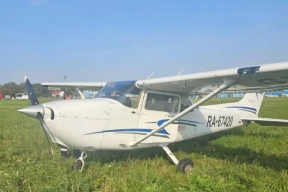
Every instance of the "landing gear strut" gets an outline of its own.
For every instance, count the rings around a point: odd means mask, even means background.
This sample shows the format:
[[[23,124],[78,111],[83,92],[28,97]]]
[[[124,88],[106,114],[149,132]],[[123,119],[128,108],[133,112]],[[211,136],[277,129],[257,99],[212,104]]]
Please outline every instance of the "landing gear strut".
[[[170,150],[167,146],[168,145],[163,145],[161,146],[167,154],[175,164],[176,166],[177,164],[177,171],[181,172],[182,173],[186,173],[191,172],[194,165],[193,161],[191,160],[193,159],[188,158],[184,158],[179,161],[178,160],[175,156]]]
[[[67,152],[68,148],[65,146],[58,144],[59,147],[61,152],[61,156],[66,159],[68,158],[68,153]]]
[[[81,157],[81,152],[82,151],[73,149],[72,151],[75,158],[77,158]]]
[[[87,156],[87,153],[86,152],[82,152],[79,158],[77,159],[76,160],[73,165],[72,168],[74,170],[79,170],[81,172],[83,169],[85,164],[84,160]]]

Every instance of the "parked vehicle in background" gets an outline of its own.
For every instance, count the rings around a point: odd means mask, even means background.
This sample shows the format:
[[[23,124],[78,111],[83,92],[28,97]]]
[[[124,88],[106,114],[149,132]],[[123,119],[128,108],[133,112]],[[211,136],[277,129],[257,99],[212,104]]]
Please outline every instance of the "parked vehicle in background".
[[[29,99],[28,94],[26,93],[16,93],[15,95],[16,99],[20,99],[21,100],[25,99]]]
[[[9,100],[10,98],[11,100],[11,96],[9,95],[5,95],[5,99]]]
[[[23,99],[29,99],[28,94],[27,93],[23,93],[22,98]]]
[[[24,94],[21,93],[16,93],[15,96],[16,99],[22,99],[22,95]]]

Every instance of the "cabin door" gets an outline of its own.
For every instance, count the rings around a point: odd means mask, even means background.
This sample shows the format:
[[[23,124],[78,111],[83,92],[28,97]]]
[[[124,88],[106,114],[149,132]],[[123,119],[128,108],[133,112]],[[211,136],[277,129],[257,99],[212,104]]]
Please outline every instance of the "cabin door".
[[[157,128],[170,119],[179,113],[180,105],[180,96],[175,94],[170,94],[159,92],[146,91],[144,97],[141,110],[138,127],[143,131],[142,135],[138,134],[136,135],[137,139],[148,133],[152,131],[153,129]],[[142,143],[169,143],[175,141],[178,133],[178,124],[172,123],[149,138]]]

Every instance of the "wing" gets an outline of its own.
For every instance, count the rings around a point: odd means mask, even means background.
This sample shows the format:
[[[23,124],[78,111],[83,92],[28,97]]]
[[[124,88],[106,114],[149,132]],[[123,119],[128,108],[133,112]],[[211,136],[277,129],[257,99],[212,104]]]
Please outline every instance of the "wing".
[[[98,90],[102,88],[102,87],[106,85],[106,82],[44,82],[40,85],[48,87],[70,88],[74,88],[89,89]]]
[[[268,64],[248,67],[236,68],[206,72],[183,75],[143,80],[139,80],[135,83],[139,88],[146,89],[164,91],[174,92],[179,93],[206,93],[211,92],[216,89],[221,85],[225,79],[230,79],[236,82],[224,92],[246,92],[276,90],[282,90],[288,88],[288,62],[283,62],[281,63]]]

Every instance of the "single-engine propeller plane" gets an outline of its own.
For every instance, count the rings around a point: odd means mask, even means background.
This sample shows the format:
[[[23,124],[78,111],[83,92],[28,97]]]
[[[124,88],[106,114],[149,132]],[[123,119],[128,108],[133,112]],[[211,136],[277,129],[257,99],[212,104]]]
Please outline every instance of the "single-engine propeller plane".
[[[82,170],[84,166],[84,160],[87,156],[87,151],[104,150],[128,150],[152,147],[162,147],[167,154],[177,166],[177,170],[184,173],[191,171],[194,164],[191,159],[185,158],[179,161],[168,147],[169,144],[249,124],[253,122],[267,126],[288,126],[288,120],[265,118],[258,117],[265,91],[288,89],[288,62],[255,66],[236,68],[160,78],[128,81],[84,83],[50,83],[42,83],[43,86],[66,87],[74,87],[81,93],[80,89],[89,87],[101,88],[94,99],[86,99],[82,93],[82,99],[62,100],[39,104],[29,80],[25,79],[32,106],[18,110],[27,115],[39,119],[46,133],[51,137],[52,141],[61,146],[81,151],[81,155],[74,163],[74,168]],[[231,93],[240,92],[247,94],[238,102],[203,106],[199,106],[221,92]],[[193,104],[190,98],[191,93],[206,95]]]

